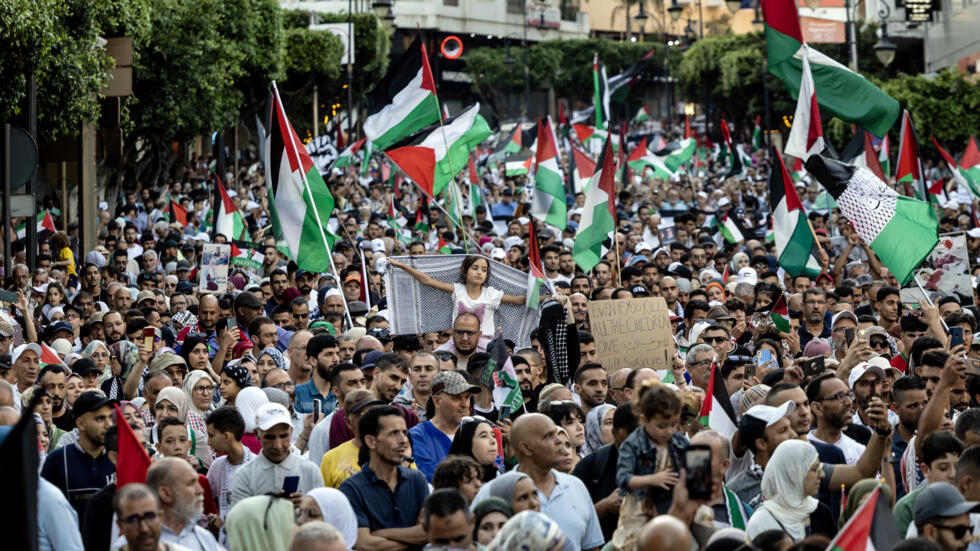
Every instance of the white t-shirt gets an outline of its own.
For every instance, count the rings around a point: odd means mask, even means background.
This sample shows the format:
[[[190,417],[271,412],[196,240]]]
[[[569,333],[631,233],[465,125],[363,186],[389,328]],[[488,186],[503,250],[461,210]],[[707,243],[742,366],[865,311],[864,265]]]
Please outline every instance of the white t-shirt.
[[[499,306],[504,295],[503,291],[489,286],[483,287],[480,297],[474,301],[468,296],[465,285],[455,282],[453,294],[453,321],[462,312],[472,312],[481,318],[481,334],[492,338],[495,334],[494,313]],[[461,309],[461,304],[466,310]]]
[[[820,443],[833,445],[842,450],[847,465],[855,465],[865,450],[865,446],[845,435],[841,433],[841,438],[836,442],[825,442],[816,437],[812,431],[807,437],[812,441]]]

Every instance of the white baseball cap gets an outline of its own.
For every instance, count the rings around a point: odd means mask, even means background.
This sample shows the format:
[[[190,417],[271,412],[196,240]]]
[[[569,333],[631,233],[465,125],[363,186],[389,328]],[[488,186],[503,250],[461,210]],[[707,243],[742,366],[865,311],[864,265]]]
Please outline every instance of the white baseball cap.
[[[26,343],[14,348],[14,349],[11,355],[11,365],[16,364],[22,354],[29,350],[34,352],[40,360],[42,353],[41,346],[36,343]]]
[[[862,362],[852,369],[848,378],[848,384],[849,388],[853,389],[857,381],[864,375],[869,372],[877,374],[878,378],[880,379],[884,377],[884,370],[878,366],[868,362]]]
[[[285,406],[277,403],[266,403],[259,407],[256,413],[256,428],[263,430],[268,430],[277,425],[282,424],[292,425],[291,417]]]
[[[766,428],[770,427],[784,417],[796,409],[796,403],[790,400],[777,407],[774,407],[761,404],[756,405],[747,410],[744,415],[749,416],[762,421],[766,422]]]
[[[758,276],[756,270],[751,267],[747,266],[739,269],[737,281],[740,283],[745,282],[749,283],[753,285],[757,284],[758,280]]]

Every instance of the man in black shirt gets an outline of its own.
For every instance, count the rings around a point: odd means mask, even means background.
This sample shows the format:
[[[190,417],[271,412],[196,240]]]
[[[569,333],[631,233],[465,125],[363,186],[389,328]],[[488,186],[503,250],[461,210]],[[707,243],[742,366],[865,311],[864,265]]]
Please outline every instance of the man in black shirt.
[[[53,364],[45,367],[40,373],[40,384],[48,393],[52,401],[52,420],[57,427],[66,431],[70,431],[75,428],[74,416],[72,411],[65,400],[66,392],[66,383],[67,373],[64,366]]]

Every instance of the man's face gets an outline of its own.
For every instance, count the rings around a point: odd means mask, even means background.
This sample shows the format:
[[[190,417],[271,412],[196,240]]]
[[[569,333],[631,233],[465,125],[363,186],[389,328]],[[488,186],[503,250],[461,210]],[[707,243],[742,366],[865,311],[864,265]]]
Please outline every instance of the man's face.
[[[745,365],[740,365],[735,367],[729,372],[728,376],[725,380],[726,388],[729,394],[732,395],[740,389],[745,379]]]
[[[372,458],[376,456],[380,460],[391,465],[397,466],[402,465],[409,441],[408,433],[404,418],[400,415],[387,415],[379,418],[379,430],[377,436],[363,436],[364,442],[372,453]]]
[[[467,518],[467,511],[460,510],[446,517],[435,515],[430,515],[426,528],[430,544],[434,546],[444,546],[459,549],[468,549],[472,546],[473,526],[473,518]]]
[[[702,247],[696,247],[691,249],[690,256],[692,266],[698,270],[703,269],[707,262],[707,252]]]
[[[763,438],[770,456],[775,450],[778,445],[783,442],[798,437],[792,427],[788,416],[781,419],[772,425],[766,428],[763,434]]]
[[[927,524],[923,526],[922,536],[935,542],[945,551],[967,551],[972,538],[972,533],[969,514],[964,514],[958,517],[934,519]],[[956,536],[958,531],[962,535],[958,539]]]
[[[364,373],[359,369],[343,370],[340,375],[340,379],[337,386],[333,387],[341,395],[337,397],[341,400],[351,392],[358,389],[363,389],[366,387]]]
[[[872,397],[878,396],[881,385],[881,378],[874,372],[868,371],[861,376],[855,383],[853,390],[855,397],[856,406],[862,410],[866,410]]]
[[[296,278],[296,284],[298,289],[304,296],[308,295],[312,290],[314,280],[314,276],[310,273],[304,273]]]
[[[479,322],[475,316],[466,315],[458,317],[455,322],[453,328],[453,340],[455,348],[460,355],[467,356],[473,353],[476,349],[480,334]]]
[[[661,289],[661,294],[669,306],[675,303],[678,297],[678,289],[675,279],[666,277],[661,280],[660,291]]]
[[[178,425],[171,425],[166,427],[161,431],[157,445],[158,451],[165,457],[176,457],[186,459],[190,448],[190,442],[188,437],[186,428]],[[158,419],[160,418],[158,413]]]
[[[583,294],[577,293],[573,293],[570,297],[571,308],[576,322],[578,323],[582,323],[586,320],[588,313],[588,299]]]
[[[574,273],[575,264],[572,255],[569,253],[564,253],[559,256],[559,271],[566,275]]]
[[[606,399],[608,391],[608,382],[605,369],[591,369],[582,374],[580,383],[575,383],[575,390],[580,396],[584,404],[592,408],[596,407],[604,403]]]
[[[898,320],[901,303],[899,295],[895,294],[891,294],[876,302],[876,309],[880,317],[890,325]]]
[[[137,499],[123,500],[120,504],[120,513],[117,518],[117,524],[122,534],[126,539],[129,551],[157,551],[161,529],[161,512],[155,498],[151,495],[147,495]]]
[[[198,314],[198,321],[201,327],[209,331],[215,328],[220,314],[219,302],[212,295],[207,295],[200,300]],[[173,302],[177,297],[171,298],[171,304],[173,307]],[[183,299],[185,297],[179,296]],[[186,299],[183,301],[186,303]]]
[[[288,277],[284,274],[273,274],[270,279],[271,288],[274,297],[280,297],[285,289],[287,288],[288,282]]]
[[[432,351],[440,345],[439,337],[439,333],[433,332],[423,334],[422,339],[422,346],[423,350],[428,351]]]
[[[256,429],[262,448],[262,452],[269,461],[273,463],[280,463],[288,457],[290,453],[292,426],[285,423],[281,423],[272,427],[267,430]]]
[[[571,289],[572,293],[579,293],[587,297],[591,292],[591,290],[588,279],[584,277],[578,277],[572,281],[571,285]]]
[[[811,426],[811,414],[809,401],[803,389],[798,387],[792,389],[781,391],[776,397],[773,407],[778,407],[787,401],[793,400],[796,404],[796,409],[787,415],[792,429],[796,434],[802,436],[809,433]]]
[[[698,339],[715,348],[716,356],[721,363],[733,346],[729,336],[722,329],[709,329],[702,332]]]
[[[610,281],[610,270],[608,266],[600,263],[595,266],[594,271],[596,282],[596,287],[604,286],[608,285]]]
[[[340,363],[339,348],[337,347],[327,347],[320,351],[316,358],[318,374],[325,379],[329,379],[329,370],[335,365]]]
[[[801,294],[805,291],[810,288],[810,279],[805,276],[799,276],[793,279],[793,292]]]
[[[692,384],[703,389],[707,388],[710,376],[711,366],[715,356],[715,351],[704,350],[695,355],[693,363],[688,363],[687,368],[692,380]]]
[[[110,344],[120,341],[125,339],[125,323],[123,320],[122,315],[118,312],[110,312],[104,316],[103,320],[104,332],[107,339]]]
[[[297,326],[301,328],[307,327],[309,320],[310,313],[308,304],[305,303],[291,306],[292,314],[296,321]]]
[[[530,365],[523,363],[516,363],[514,367],[515,374],[522,392],[530,392],[533,387],[531,371]]]
[[[116,310],[123,311],[129,310],[133,303],[132,296],[128,288],[119,288],[114,295],[114,302]]]
[[[820,401],[815,405],[820,407],[816,412],[820,423],[827,423],[827,426],[842,429],[847,425],[851,417],[852,402],[847,385],[839,379],[831,378],[822,382],[820,396]]]
[[[940,380],[942,372],[942,366],[937,366],[923,365],[916,368],[917,375],[925,381],[926,385],[926,393],[928,398],[931,398],[933,392]]]
[[[402,389],[408,376],[399,369],[395,367],[389,367],[388,371],[380,372],[376,371],[374,378],[374,388],[375,394],[385,401],[392,402]]]
[[[105,406],[95,411],[87,412],[76,419],[76,424],[80,434],[85,436],[94,444],[100,446],[104,445],[106,432],[113,423],[112,418],[111,410],[109,406]]]
[[[590,362],[598,362],[598,350],[595,341],[587,343],[580,343],[580,366]]]
[[[457,395],[453,395],[446,392],[442,392],[432,397],[436,415],[440,417],[450,425],[457,425],[461,422],[463,417],[469,414],[470,409],[469,402],[469,393],[467,392]]]
[[[338,295],[330,295],[324,300],[323,309],[324,312],[344,313],[344,298]]]
[[[542,419],[536,422],[529,440],[531,451],[531,456],[534,462],[543,467],[552,468],[560,462],[559,447],[562,441],[557,431],[557,427],[551,419]]]
[[[85,268],[83,272],[84,283],[87,288],[95,288],[99,286],[101,281],[101,273],[97,266],[91,265]]]
[[[359,300],[360,296],[360,282],[353,280],[347,282],[343,284],[343,291],[344,297],[348,302],[355,301]]]
[[[356,342],[352,339],[344,340],[339,341],[339,359],[343,362],[351,361],[356,351]]]
[[[436,358],[428,354],[420,354],[412,360],[410,367],[410,379],[412,386],[424,395],[431,391],[431,382],[435,375],[439,373],[438,363]]]
[[[14,370],[14,374],[20,387],[25,388],[34,385],[37,380],[39,369],[39,357],[33,350],[24,350],[13,366]]]
[[[127,255],[121,254],[113,256],[113,264],[117,271],[121,272],[125,272],[127,268],[128,264],[128,259]]]
[[[559,267],[559,256],[557,252],[553,251],[549,251],[543,254],[543,259],[544,266],[546,271],[551,272],[557,271]]]
[[[894,408],[898,416],[901,425],[911,432],[916,431],[920,415],[925,406],[927,399],[925,390],[916,389],[893,393],[895,399]]]
[[[175,314],[180,311],[187,309],[187,301],[186,297],[182,294],[176,294],[171,296],[170,303],[171,314]],[[203,318],[201,318],[199,313],[199,322],[201,322],[203,328]]]
[[[53,410],[57,411],[61,409],[63,405],[67,387],[66,382],[66,375],[63,373],[47,372],[41,379],[40,383],[45,389],[51,397]]]

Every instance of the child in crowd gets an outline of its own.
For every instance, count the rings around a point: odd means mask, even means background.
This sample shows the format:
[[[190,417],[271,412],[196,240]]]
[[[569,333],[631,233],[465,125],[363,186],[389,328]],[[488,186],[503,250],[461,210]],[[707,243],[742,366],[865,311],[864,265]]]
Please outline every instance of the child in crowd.
[[[677,484],[679,479],[678,471],[683,462],[682,455],[687,443],[686,438],[678,431],[682,406],[680,400],[673,390],[653,379],[645,382],[634,399],[633,408],[640,420],[640,425],[630,434],[619,448],[616,481],[624,498],[620,511],[619,524],[612,539],[617,549],[630,549],[634,547],[640,531],[645,523],[652,517],[666,512],[670,505],[673,486]]]
[[[157,425],[158,441],[155,449],[164,457],[176,457],[186,461],[194,468],[196,461],[192,461],[190,453],[191,441],[185,424],[175,417],[168,417],[161,420]],[[203,516],[201,525],[216,533],[220,525],[220,520],[217,515],[218,511],[208,479],[202,474],[198,474],[198,481],[203,490]]]
[[[920,467],[926,479],[926,485],[913,490],[900,499],[894,506],[894,514],[899,535],[916,536],[913,529],[910,533],[909,528],[913,526],[913,513],[918,495],[925,487],[936,482],[945,482],[951,484],[955,484],[956,467],[959,457],[963,450],[963,444],[955,435],[948,431],[937,431],[927,436],[923,442],[922,449],[922,460]]]
[[[209,443],[217,457],[207,472],[207,479],[217,502],[219,519],[218,524],[222,524],[231,508],[232,484],[234,473],[243,465],[256,456],[251,450],[242,444],[245,422],[238,410],[232,406],[222,406],[211,413],[206,419],[206,424]],[[222,528],[219,538],[219,543],[227,545],[225,532]]]

